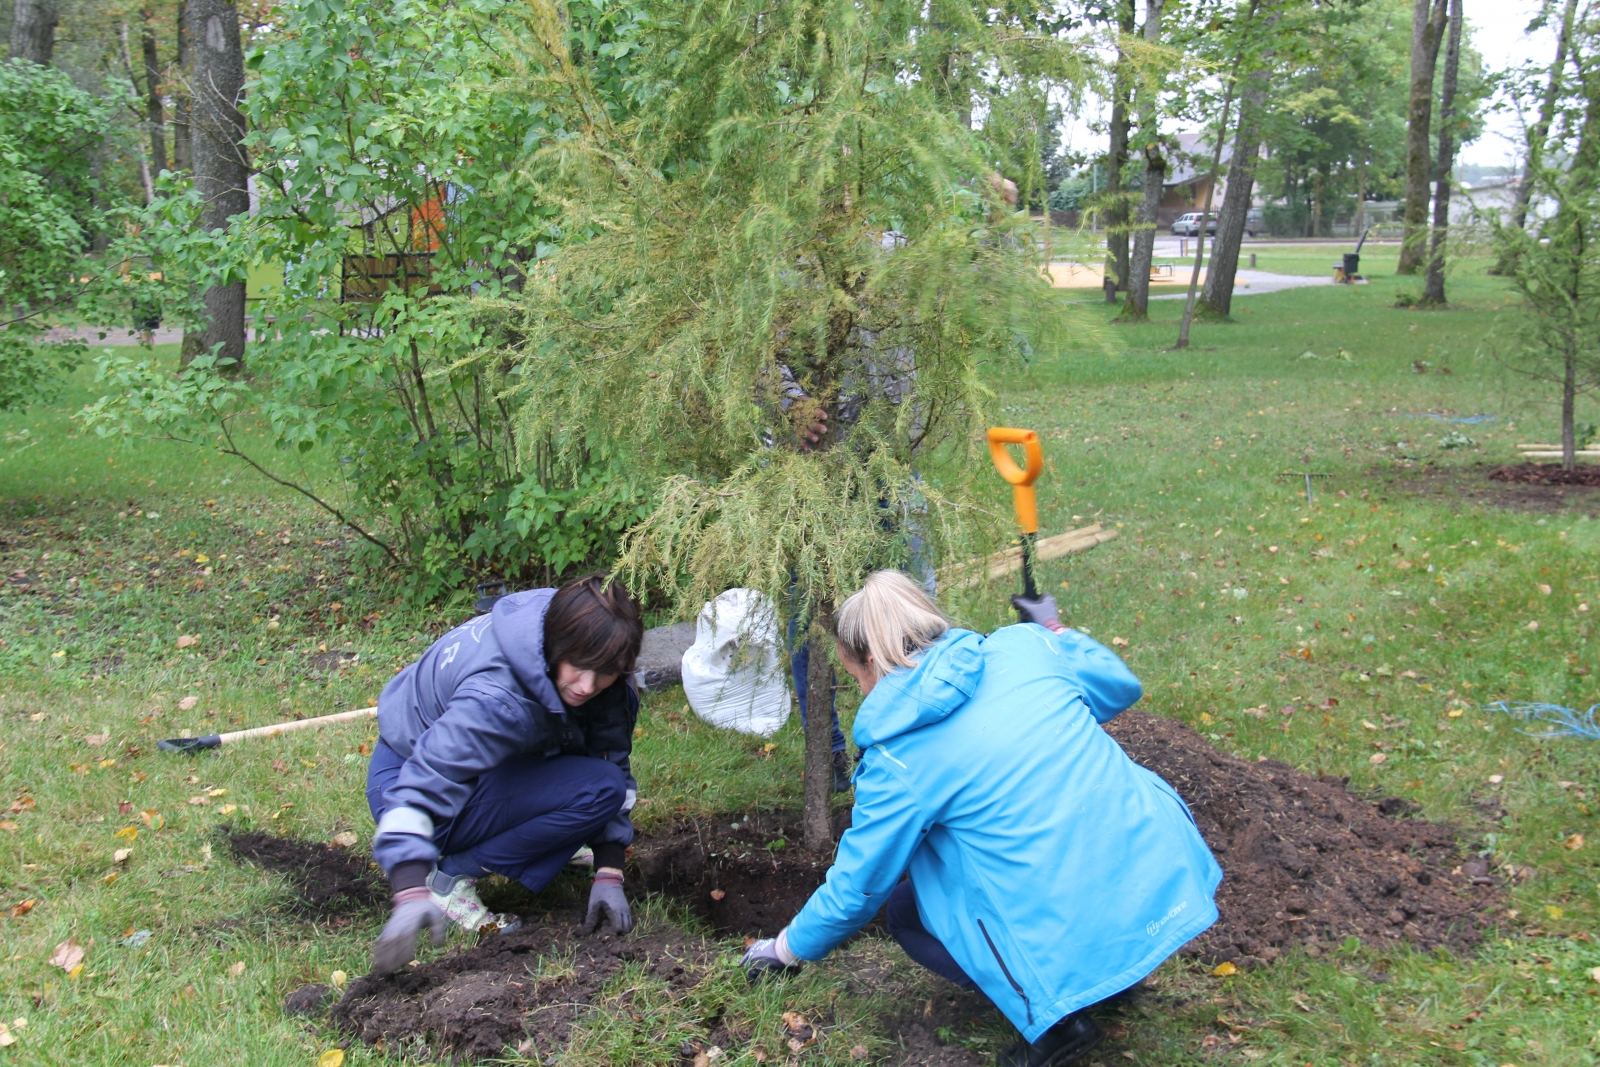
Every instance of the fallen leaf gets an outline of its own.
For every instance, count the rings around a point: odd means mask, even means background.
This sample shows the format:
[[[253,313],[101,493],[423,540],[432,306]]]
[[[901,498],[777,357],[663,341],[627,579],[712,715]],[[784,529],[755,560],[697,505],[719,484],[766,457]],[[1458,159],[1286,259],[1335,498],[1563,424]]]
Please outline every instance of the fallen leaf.
[[[214,798],[226,795],[229,791],[225,788],[214,788],[207,791],[207,796]]]
[[[227,804],[219,809],[219,813],[224,816],[232,813],[237,810],[237,806],[233,804]]]
[[[120,872],[114,871],[104,876],[101,880],[102,884],[110,885],[120,878]]]
[[[238,961],[228,967],[226,972],[229,978],[236,978],[242,975],[247,967],[244,961]]]
[[[1537,631],[1540,627],[1540,623],[1536,620],[1528,622],[1525,628],[1530,631]]]
[[[127,936],[121,939],[120,944],[125,947],[136,948],[141,947],[148,942],[153,933],[148,929],[143,929],[130,932]]]
[[[1227,977],[1236,974],[1238,969],[1232,962],[1226,961],[1220,963],[1212,970],[1212,974],[1218,977]]]
[[[206,806],[210,804],[209,798],[201,795],[189,797],[188,804],[196,806]]]
[[[0,1023],[0,1047],[8,1047],[15,1043],[16,1039],[11,1032],[10,1028],[5,1023]]]
[[[344,848],[352,848],[356,846],[359,840],[358,835],[351,831],[344,831],[334,835],[331,839],[332,844]]]
[[[104,745],[109,739],[109,733],[99,733],[85,736],[84,740],[86,744],[92,747],[99,747]]]
[[[1542,595],[1550,595],[1552,592],[1552,588],[1549,584],[1540,583],[1536,587]]]
[[[786,1029],[794,1033],[809,1027],[809,1023],[805,1016],[797,1012],[783,1012],[781,1019]]]
[[[869,1054],[868,1049],[863,1045],[854,1045],[849,1052],[852,1059],[861,1060],[865,1060]]]
[[[12,918],[19,918],[29,913],[38,904],[36,899],[30,898],[22,901],[12,906],[9,910],[9,916]]]
[[[118,811],[119,815],[127,815],[131,813],[133,806],[130,801],[118,801]]]
[[[34,809],[38,806],[36,800],[30,796],[25,795],[20,797],[10,805],[9,810],[14,813],[19,813]]]
[[[71,937],[57,945],[53,954],[48,961],[49,964],[69,972],[81,965],[85,952],[84,948],[78,944],[75,937]]]
[[[1369,762],[1375,765],[1384,763],[1387,759],[1386,754],[1379,752],[1381,753],[1376,753],[1369,757]]]
[[[7,820],[0,820],[0,831],[15,832],[20,828],[18,824],[13,821]]]
[[[1593,968],[1588,972],[1591,979],[1600,984],[1600,966],[1597,967]]]
[[[132,849],[116,849],[113,854],[113,863],[122,864],[126,863],[131,859]]]
[[[318,1058],[317,1067],[342,1067],[346,1056],[342,1049],[335,1048],[323,1052]]]
[[[711,897],[714,901],[722,901],[726,896],[726,892],[720,889],[715,889],[709,892]]]
[[[1492,775],[1487,779],[1490,784],[1499,784],[1505,781],[1505,776],[1497,774],[1496,775]]]
[[[190,695],[179,700],[178,705],[179,710],[184,711],[192,710],[198,703],[198,696]],[[180,647],[187,647],[182,644],[183,639],[180,639]]]
[[[1565,839],[1564,846],[1566,849],[1575,851],[1583,848],[1585,844],[1585,837],[1580,833],[1574,833]]]
[[[141,811],[141,817],[147,827],[153,830],[157,830],[161,829],[165,821],[163,816],[157,811],[150,809]]]
[[[114,836],[121,840],[132,842],[137,838],[139,832],[137,827],[129,826],[120,829],[115,832]]]
[[[1113,637],[1111,643],[1114,647],[1123,648],[1127,647],[1129,643],[1127,640],[1121,637]]]
[[[187,635],[181,635],[177,638],[176,645],[179,649],[189,648],[198,642],[198,636]]]
[[[347,973],[342,970],[334,970],[330,976],[330,983],[336,988],[343,988],[348,979]]]
[[[84,966],[81,962],[67,971],[67,975],[70,980],[77,980],[83,972]]]
[[[1557,920],[1564,917],[1564,911],[1561,907],[1553,905],[1546,905],[1545,910],[1548,918],[1552,920]]]

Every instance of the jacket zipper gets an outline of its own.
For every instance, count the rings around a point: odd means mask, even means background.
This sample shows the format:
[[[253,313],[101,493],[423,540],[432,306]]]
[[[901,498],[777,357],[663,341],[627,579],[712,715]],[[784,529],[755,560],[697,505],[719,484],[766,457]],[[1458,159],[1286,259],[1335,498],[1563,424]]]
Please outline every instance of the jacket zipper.
[[[988,933],[983,921],[979,919],[977,923],[1004,976],[1017,995],[1023,1000],[1027,1015],[1027,1020],[1031,1026],[1033,1020],[1030,1001],[1022,987],[1012,975],[1000,954],[994,942]]]

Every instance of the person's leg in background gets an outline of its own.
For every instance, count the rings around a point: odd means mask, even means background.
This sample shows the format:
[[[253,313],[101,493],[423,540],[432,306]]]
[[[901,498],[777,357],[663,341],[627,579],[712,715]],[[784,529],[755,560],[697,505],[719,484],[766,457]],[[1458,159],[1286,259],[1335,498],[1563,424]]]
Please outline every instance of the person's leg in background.
[[[847,792],[851,787],[846,743],[839,721],[835,697],[836,673],[830,670],[830,688],[828,694],[828,702],[832,725],[832,745],[835,792]],[[788,629],[792,678],[803,726],[806,720],[808,701],[809,642],[805,641],[796,644],[797,620],[791,617]]]
[[[891,893],[886,906],[886,921],[890,933],[913,961],[959,986],[983,992],[937,938],[927,931],[921,919],[912,882],[908,879],[901,881]],[[1087,1053],[1103,1039],[1103,1031],[1081,1008],[1056,1023],[1032,1044],[1021,1040],[999,1054],[995,1067],[1063,1067]]]

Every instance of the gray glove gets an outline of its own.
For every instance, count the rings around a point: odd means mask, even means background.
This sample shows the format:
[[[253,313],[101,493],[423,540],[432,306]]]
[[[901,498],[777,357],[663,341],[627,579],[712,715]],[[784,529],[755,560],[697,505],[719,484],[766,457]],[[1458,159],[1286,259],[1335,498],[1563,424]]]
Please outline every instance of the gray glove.
[[[1019,614],[1021,621],[1027,623],[1035,623],[1048,626],[1052,623],[1059,623],[1057,606],[1053,596],[1046,594],[1030,599],[1016,594],[1010,600]]]
[[[630,931],[633,925],[631,913],[623,888],[623,874],[611,868],[601,868],[594,877],[583,927],[585,932],[592,933],[598,930],[604,921],[616,934],[624,934]]]
[[[448,922],[443,912],[432,903],[427,886],[419,886],[397,892],[393,898],[393,910],[373,948],[374,973],[391,974],[404,968],[414,958],[419,937],[424,929],[429,929],[434,946],[442,946],[446,939]]]
[[[749,945],[739,964],[745,969],[748,982],[753,986],[769,977],[795,973],[800,970],[800,960],[787,950],[786,941],[781,933],[779,937],[758,940]]]

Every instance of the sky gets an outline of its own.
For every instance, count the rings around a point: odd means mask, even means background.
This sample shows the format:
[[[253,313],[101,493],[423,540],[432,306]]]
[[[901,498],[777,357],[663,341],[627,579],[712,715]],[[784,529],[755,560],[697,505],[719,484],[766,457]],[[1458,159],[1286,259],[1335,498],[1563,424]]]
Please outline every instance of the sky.
[[[1547,28],[1531,36],[1523,32],[1539,8],[1538,0],[1463,0],[1465,16],[1472,30],[1472,44],[1484,58],[1487,70],[1502,70],[1527,60],[1547,66],[1553,57],[1555,34]],[[1522,141],[1521,126],[1515,113],[1497,112],[1487,116],[1485,132],[1477,141],[1463,148],[1458,158],[1460,163],[1490,166],[1512,163],[1518,156],[1517,147]]]

